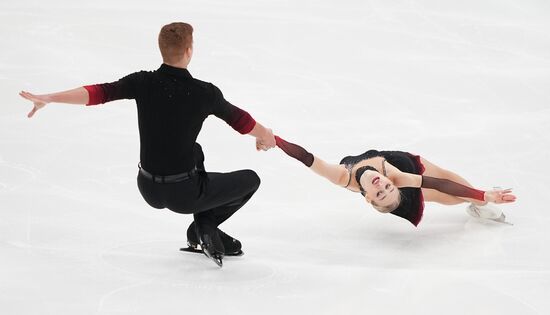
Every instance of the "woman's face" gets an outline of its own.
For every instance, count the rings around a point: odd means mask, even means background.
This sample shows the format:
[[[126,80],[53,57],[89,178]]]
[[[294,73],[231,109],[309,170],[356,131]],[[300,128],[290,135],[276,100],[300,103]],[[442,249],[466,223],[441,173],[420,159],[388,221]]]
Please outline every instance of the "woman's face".
[[[391,205],[397,200],[399,192],[397,187],[393,183],[392,181],[383,175],[378,172],[371,170],[366,170],[360,179],[361,184],[366,192],[366,197],[369,202],[373,202],[377,205],[382,207]]]

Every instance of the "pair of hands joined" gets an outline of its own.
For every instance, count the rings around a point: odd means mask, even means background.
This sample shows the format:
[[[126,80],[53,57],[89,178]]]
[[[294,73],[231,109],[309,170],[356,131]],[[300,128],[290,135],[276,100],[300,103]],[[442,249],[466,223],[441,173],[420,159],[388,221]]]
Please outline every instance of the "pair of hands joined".
[[[256,138],[256,148],[259,152],[261,150],[266,151],[276,146],[276,142],[275,138],[271,129],[266,129],[265,134],[260,137]]]

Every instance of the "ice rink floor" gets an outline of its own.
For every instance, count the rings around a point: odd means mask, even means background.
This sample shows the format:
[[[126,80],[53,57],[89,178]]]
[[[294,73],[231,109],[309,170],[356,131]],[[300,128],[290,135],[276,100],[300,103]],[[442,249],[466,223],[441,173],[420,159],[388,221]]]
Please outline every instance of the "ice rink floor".
[[[550,4],[546,1],[327,1],[135,1],[3,0],[0,9],[0,314],[50,315],[209,314],[550,314],[550,211],[548,207],[550,146]],[[140,197],[135,181],[139,152],[135,104],[131,101],[120,101],[92,108],[51,104],[30,120],[25,117],[31,106],[17,95],[21,89],[40,94],[111,81],[138,70],[156,70],[162,62],[155,43],[160,26],[173,21],[187,21],[194,26],[195,51],[189,70],[195,77],[218,85],[228,100],[250,112],[260,122],[326,160],[336,163],[344,156],[373,149],[393,149],[414,152],[439,165],[459,173],[478,188],[513,187],[519,201],[502,207],[513,226],[477,221],[467,216],[464,205],[447,207],[428,203],[418,229],[397,216],[379,214],[357,196],[330,184],[278,150],[256,153],[253,138],[240,135],[216,117],[207,119],[199,140],[205,150],[207,170],[224,171],[246,168],[257,170],[263,182],[255,197],[221,228],[242,241],[245,256],[226,259],[222,270],[202,255],[178,252],[186,242],[185,231],[192,217],[150,208]]]

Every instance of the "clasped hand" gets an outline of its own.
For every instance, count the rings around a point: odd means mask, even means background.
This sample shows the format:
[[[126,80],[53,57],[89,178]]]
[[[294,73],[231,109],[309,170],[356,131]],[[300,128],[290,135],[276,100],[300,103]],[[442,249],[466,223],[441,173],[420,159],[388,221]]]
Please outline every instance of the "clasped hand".
[[[266,130],[265,134],[261,137],[256,138],[256,148],[258,151],[261,150],[266,151],[276,146],[276,141],[274,137],[273,133],[271,129],[266,129]]]

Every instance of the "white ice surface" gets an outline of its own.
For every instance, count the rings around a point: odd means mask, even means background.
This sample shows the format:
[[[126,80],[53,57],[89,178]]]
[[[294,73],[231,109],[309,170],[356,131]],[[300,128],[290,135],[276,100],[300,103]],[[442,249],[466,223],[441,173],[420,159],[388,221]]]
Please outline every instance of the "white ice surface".
[[[550,143],[550,6],[549,1],[430,1],[269,1],[247,0],[225,1],[72,1],[2,0],[0,6],[0,314],[20,314],[404,314],[550,314],[550,210],[548,206]],[[429,203],[418,229],[398,217],[376,213],[355,195],[333,186],[277,150],[255,153],[253,138],[239,135],[217,118],[208,119],[199,139],[205,150],[208,170],[225,171],[250,167],[260,174],[263,184],[253,199],[221,228],[243,241],[245,256],[227,259],[221,270],[203,256],[177,252],[186,243],[185,231],[192,217],[150,208],[142,199],[135,185],[139,149],[135,106],[132,101],[120,101],[93,108],[52,104],[30,120],[25,117],[31,106],[16,94],[21,90],[44,93],[115,80],[136,70],[154,70],[161,64],[155,41],[161,25],[178,20],[191,22],[195,28],[195,56],[189,68],[193,76],[217,84],[230,101],[248,110],[257,120],[329,161],[338,162],[344,155],[357,154],[371,148],[408,150],[457,172],[480,188],[513,187],[519,201],[502,207],[514,226],[481,223],[466,216],[465,205],[446,207]]]

